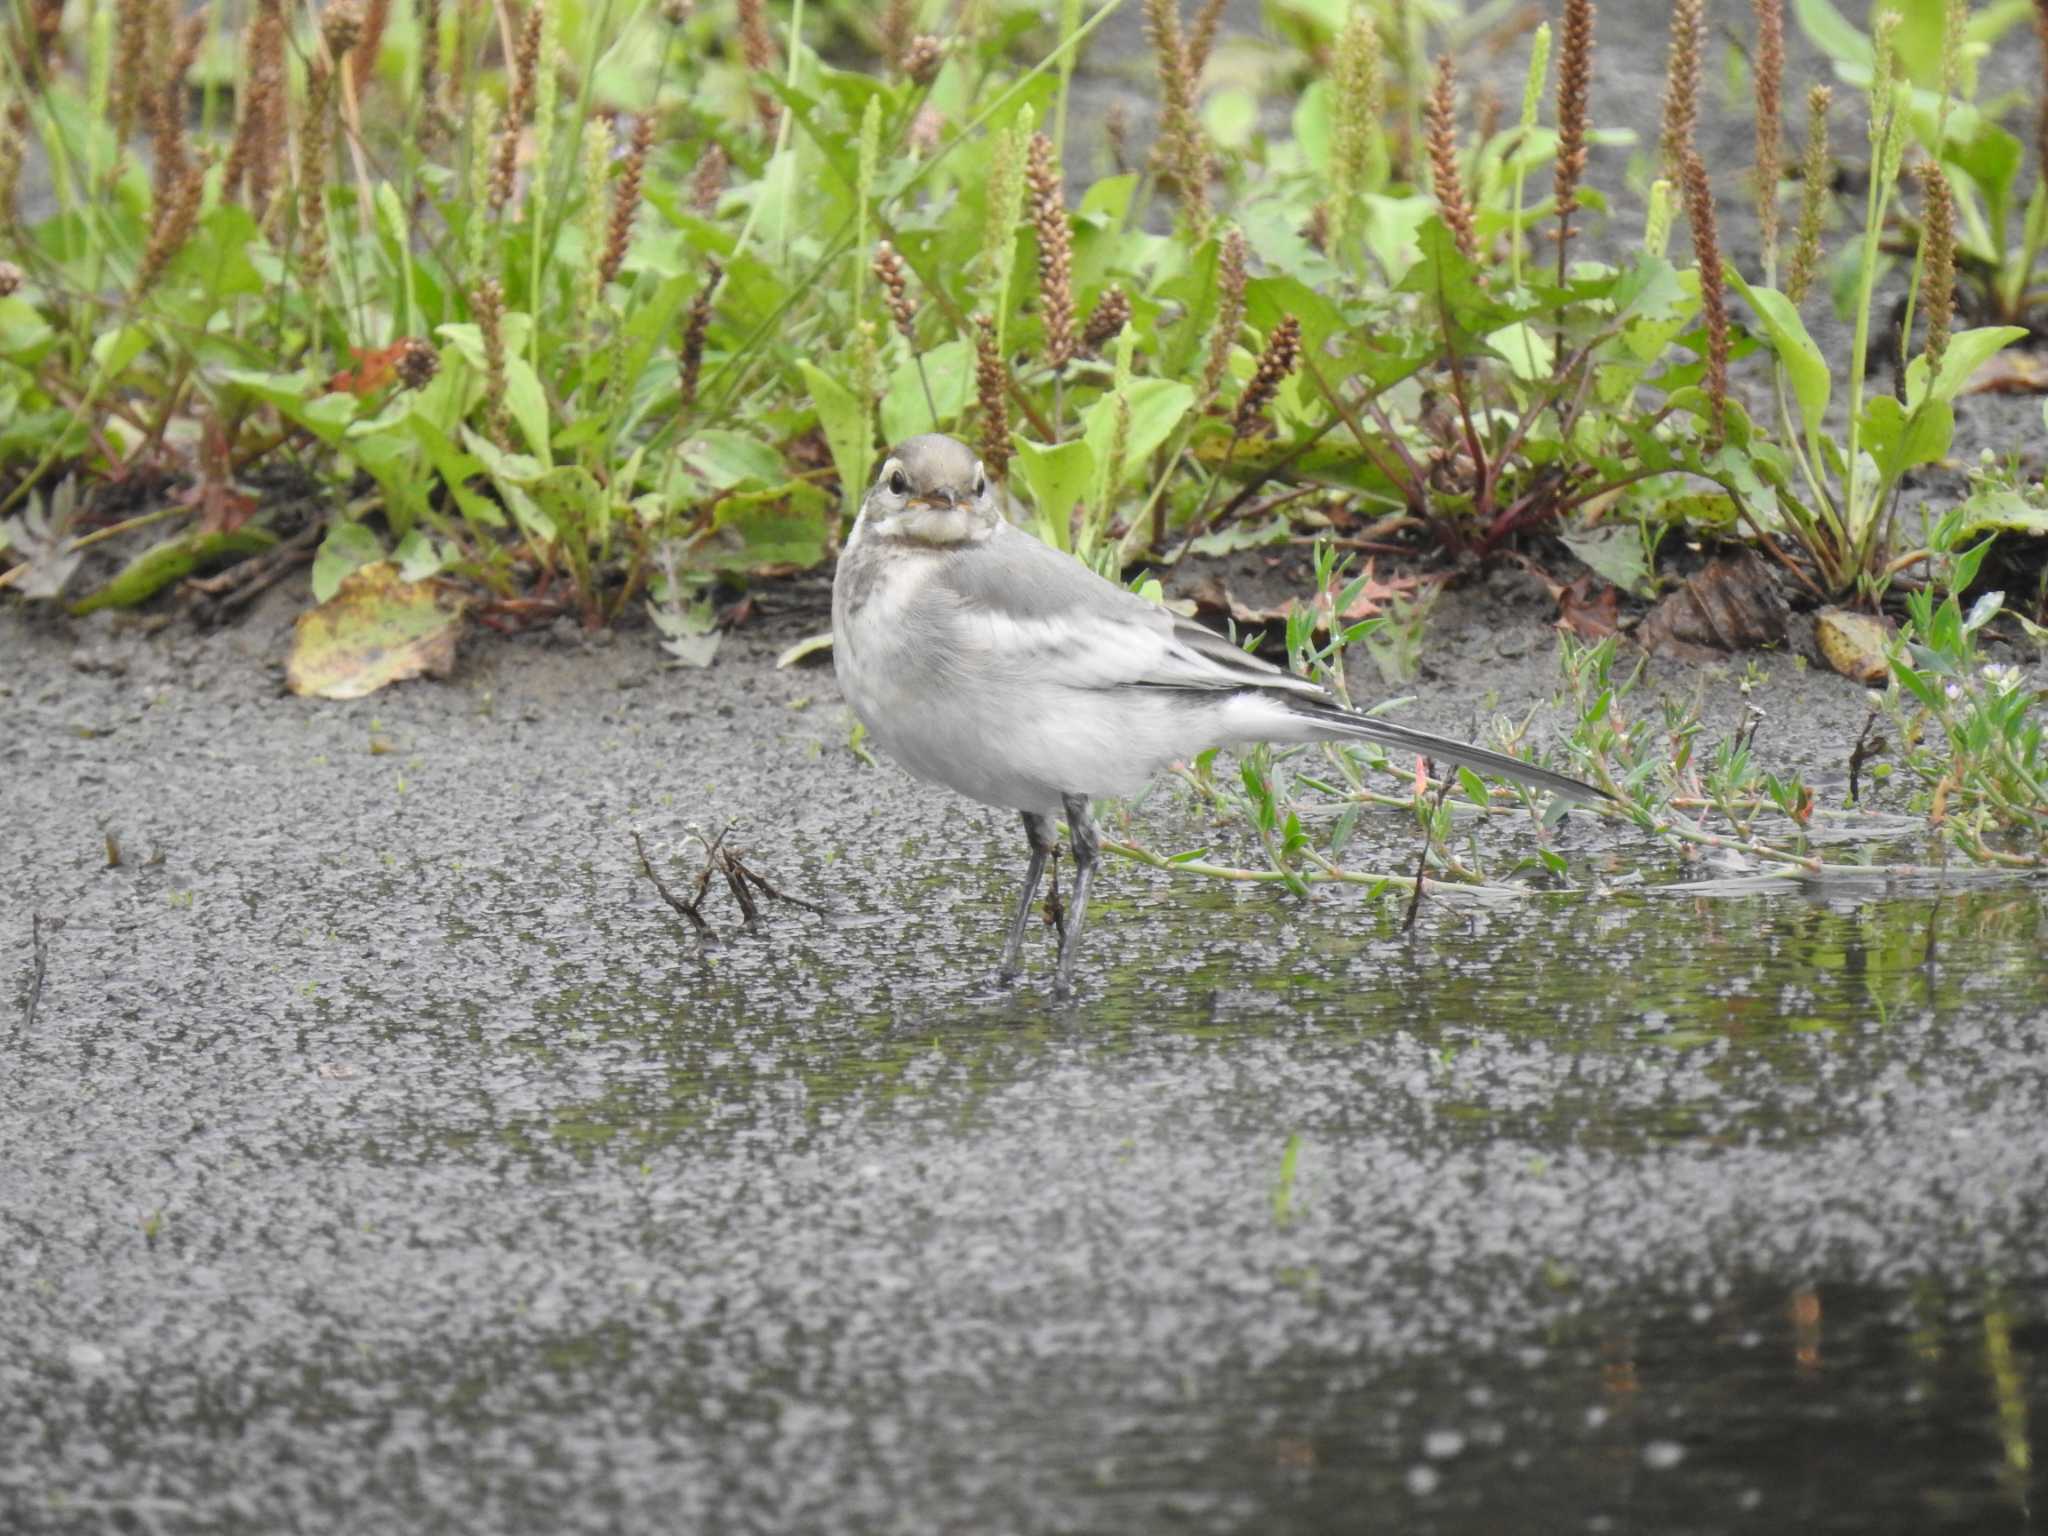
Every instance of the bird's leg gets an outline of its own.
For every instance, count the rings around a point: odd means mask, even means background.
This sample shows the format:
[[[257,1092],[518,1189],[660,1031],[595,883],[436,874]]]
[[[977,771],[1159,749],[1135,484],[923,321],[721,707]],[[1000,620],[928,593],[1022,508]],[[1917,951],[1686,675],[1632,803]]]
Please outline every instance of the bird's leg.
[[[1016,976],[1020,968],[1021,947],[1028,918],[1046,864],[1056,845],[1054,825],[1050,817],[1041,813],[1024,812],[1023,820],[1031,852],[1022,890],[1009,929],[999,969],[999,980],[1007,982]]]
[[[1071,992],[1074,961],[1084,925],[1092,876],[1099,857],[1099,834],[1090,814],[1086,796],[1069,794],[1063,797],[1074,865],[1074,873],[1068,923],[1062,936],[1056,968],[1055,993],[1064,996]]]

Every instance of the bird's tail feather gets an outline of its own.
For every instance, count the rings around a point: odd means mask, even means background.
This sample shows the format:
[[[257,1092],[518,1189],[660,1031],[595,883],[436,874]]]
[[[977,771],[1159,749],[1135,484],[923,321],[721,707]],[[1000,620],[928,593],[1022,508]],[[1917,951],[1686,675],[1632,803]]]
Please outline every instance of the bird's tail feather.
[[[1347,739],[1371,741],[1465,767],[1585,802],[1614,799],[1608,792],[1571,777],[1500,753],[1385,719],[1332,707],[1298,710],[1313,737],[1338,740]]]

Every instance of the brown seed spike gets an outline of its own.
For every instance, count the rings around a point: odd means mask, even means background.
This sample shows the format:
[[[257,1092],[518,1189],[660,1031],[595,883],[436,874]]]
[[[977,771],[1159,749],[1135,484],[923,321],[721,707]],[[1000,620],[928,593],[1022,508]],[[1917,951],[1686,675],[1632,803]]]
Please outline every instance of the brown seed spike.
[[[935,80],[944,61],[944,49],[938,38],[930,35],[920,35],[911,39],[904,51],[902,68],[905,75],[918,87],[929,87]]]
[[[1132,306],[1127,295],[1120,285],[1110,284],[1100,295],[1083,329],[1083,344],[1089,351],[1095,351],[1119,334],[1132,315]]]
[[[915,346],[915,308],[907,293],[907,270],[901,256],[887,240],[878,242],[872,264],[873,270],[886,295],[885,303],[899,332]]]
[[[1241,231],[1233,226],[1223,236],[1218,257],[1218,308],[1210,338],[1201,394],[1204,405],[1215,397],[1227,370],[1229,358],[1243,321],[1248,274],[1246,241]]]
[[[1949,344],[1955,311],[1956,261],[1956,233],[1953,194],[1943,170],[1932,161],[1923,161],[1918,168],[1923,187],[1925,240],[1923,295],[1926,318],[1925,354],[1930,370],[1939,370]]]
[[[1718,244],[1714,203],[1709,176],[1696,148],[1687,145],[1681,169],[1683,190],[1698,272],[1701,304],[1709,345],[1706,390],[1713,407],[1712,440],[1718,444],[1725,432],[1730,338],[1723,269]]]
[[[991,477],[997,480],[1005,479],[1010,455],[1010,434],[1007,403],[1008,371],[999,352],[993,320],[987,314],[976,314],[973,321],[975,329],[977,398],[982,414],[981,455],[984,466]]]
[[[401,340],[394,364],[395,371],[403,387],[415,390],[424,388],[437,376],[439,368],[439,355],[430,343],[418,337],[408,337]]]
[[[1248,383],[1233,415],[1233,432],[1241,437],[1253,429],[1260,415],[1275,397],[1280,386],[1298,367],[1302,355],[1301,328],[1297,318],[1289,313],[1279,320],[1260,355],[1252,378]]]
[[[1673,5],[1660,150],[1660,156],[1668,174],[1682,183],[1684,177],[1684,156],[1694,144],[1704,43],[1704,0],[1675,0]]]
[[[1045,362],[1056,372],[1064,367],[1076,353],[1075,308],[1072,286],[1071,234],[1064,205],[1060,174],[1049,136],[1035,132],[1028,143],[1026,173],[1038,250],[1038,278],[1045,333]]]
[[[1756,26],[1754,54],[1755,108],[1755,170],[1757,205],[1760,227],[1759,241],[1768,278],[1775,278],[1779,235],[1778,189],[1782,174],[1782,84],[1785,59],[1782,0],[1753,0]]]
[[[1456,78],[1454,61],[1448,53],[1439,59],[1427,112],[1427,140],[1434,192],[1441,215],[1465,259],[1476,264],[1479,255],[1474,213],[1463,188],[1458,155],[1455,113]]]

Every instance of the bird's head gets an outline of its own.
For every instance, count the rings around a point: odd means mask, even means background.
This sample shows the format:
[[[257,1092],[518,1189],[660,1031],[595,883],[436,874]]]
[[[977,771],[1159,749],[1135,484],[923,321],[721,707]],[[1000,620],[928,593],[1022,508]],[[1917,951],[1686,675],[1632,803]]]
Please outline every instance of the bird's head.
[[[862,519],[874,532],[926,544],[945,545],[977,542],[992,533],[1000,519],[985,469],[970,447],[944,434],[926,434],[907,439],[885,456],[876,479],[863,504]]]

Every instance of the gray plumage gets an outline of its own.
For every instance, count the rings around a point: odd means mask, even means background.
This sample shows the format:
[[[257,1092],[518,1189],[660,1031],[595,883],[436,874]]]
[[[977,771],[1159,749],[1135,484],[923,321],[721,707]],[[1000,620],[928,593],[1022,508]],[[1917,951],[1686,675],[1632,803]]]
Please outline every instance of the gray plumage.
[[[1053,815],[1065,812],[1075,841],[1077,897],[1058,965],[1061,990],[1068,985],[1095,849],[1088,799],[1135,794],[1163,767],[1214,745],[1333,740],[1374,741],[1577,798],[1601,799],[1601,792],[1564,775],[1498,753],[1350,710],[1320,685],[1242,651],[1222,636],[1138,597],[1002,520],[973,451],[952,438],[934,434],[909,439],[888,456],[842,553],[834,583],[834,665],[844,694],[876,743],[915,774],[1024,815],[1033,858],[1003,966],[1014,972],[1026,908],[1051,845]]]

